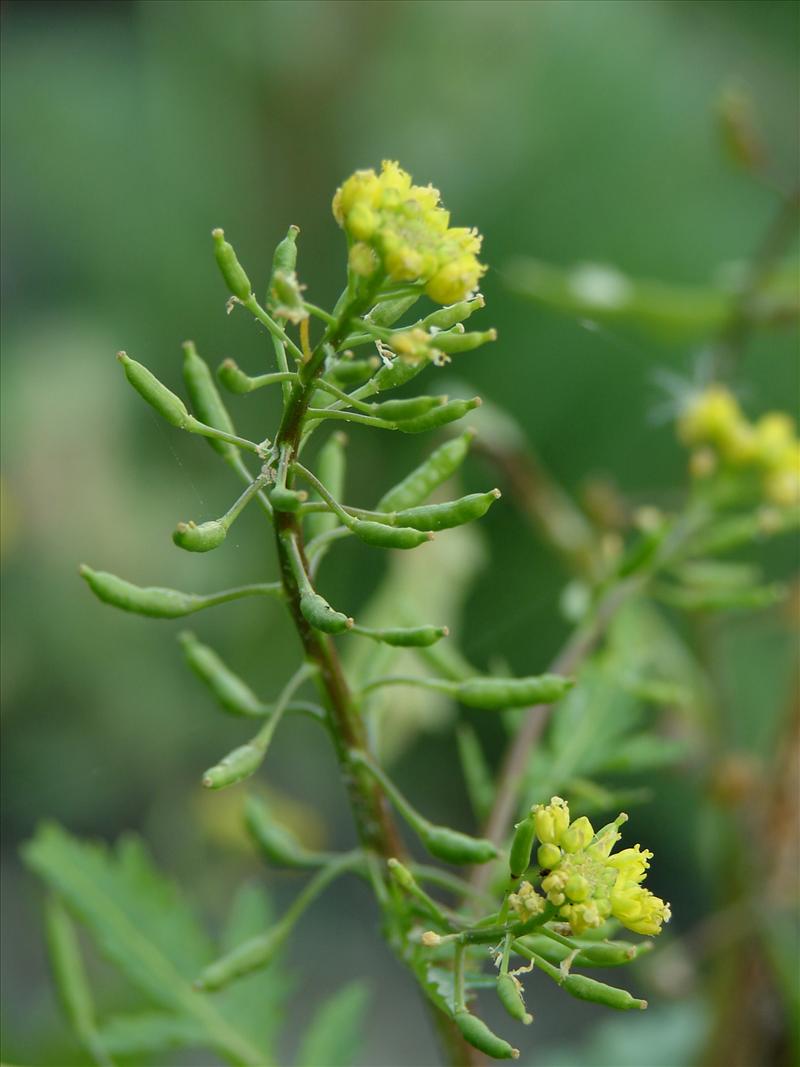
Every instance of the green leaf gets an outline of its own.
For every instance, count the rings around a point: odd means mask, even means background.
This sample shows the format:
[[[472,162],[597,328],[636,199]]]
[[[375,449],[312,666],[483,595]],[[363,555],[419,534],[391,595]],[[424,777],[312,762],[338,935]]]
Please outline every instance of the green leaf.
[[[265,1052],[241,1034],[224,1013],[224,1006],[193,990],[191,983],[196,974],[213,958],[214,950],[175,887],[156,870],[142,843],[132,837],[123,838],[114,851],[104,844],[81,842],[55,824],[44,824],[22,850],[26,864],[59,894],[73,915],[86,925],[101,952],[139,989],[159,1005],[178,1016],[193,1019],[204,1034],[204,1043],[233,1063],[265,1066]]]
[[[362,981],[353,981],[326,1001],[316,1013],[303,1038],[297,1060],[297,1067],[347,1067],[353,1064],[359,1052],[365,1015],[369,996],[368,988]]]
[[[159,1053],[179,1048],[203,1046],[206,1042],[206,1035],[203,1028],[194,1019],[160,1012],[145,1012],[138,1014],[112,1016],[100,1030],[101,1041],[111,1054],[126,1056]]]

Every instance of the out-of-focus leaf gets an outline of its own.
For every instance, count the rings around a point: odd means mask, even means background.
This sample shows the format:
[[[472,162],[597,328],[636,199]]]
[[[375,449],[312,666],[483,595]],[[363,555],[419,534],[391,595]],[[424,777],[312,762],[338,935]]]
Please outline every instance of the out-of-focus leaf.
[[[651,337],[671,339],[706,337],[722,327],[730,315],[736,298],[738,279],[732,278],[725,284],[692,287],[631,278],[611,265],[596,263],[585,263],[566,269],[529,258],[519,258],[508,267],[509,284],[513,291],[560,312],[599,322],[628,325]],[[800,309],[796,287],[796,265],[787,264],[776,267],[763,285],[752,312],[763,323],[795,321]]]
[[[138,1014],[113,1016],[101,1027],[100,1036],[104,1046],[112,1055],[129,1056],[166,1052],[173,1049],[202,1046],[206,1040],[205,1032],[195,1019],[159,1012],[146,1012]]]
[[[369,996],[368,987],[359,980],[345,986],[326,1001],[317,1012],[306,1031],[297,1057],[297,1067],[350,1067],[358,1056]]]
[[[213,1000],[194,991],[191,981],[214,956],[213,948],[175,886],[156,869],[141,842],[133,837],[122,838],[115,851],[102,844],[82,842],[54,824],[44,824],[22,850],[26,864],[59,894],[71,912],[86,925],[101,951],[133,984],[160,1006],[182,1017],[192,1018],[204,1034],[204,1042],[234,1063],[264,1066],[266,1051],[252,1043],[225,1014],[225,1002]]]

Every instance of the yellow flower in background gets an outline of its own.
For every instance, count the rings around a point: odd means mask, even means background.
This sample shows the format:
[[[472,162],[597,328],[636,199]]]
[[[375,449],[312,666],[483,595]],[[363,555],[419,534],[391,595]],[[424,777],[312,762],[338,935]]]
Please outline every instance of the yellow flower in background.
[[[549,903],[557,908],[558,917],[568,921],[574,934],[580,935],[613,916],[629,929],[642,934],[656,935],[670,918],[670,906],[642,886],[653,854],[637,845],[613,854],[613,848],[621,836],[619,828],[628,818],[623,814],[596,833],[586,816],[570,821],[568,804],[560,797],[553,797],[549,805],[538,805],[534,810],[534,821],[541,844],[537,856],[544,873],[540,887]],[[522,901],[511,903],[520,915],[525,909]]]
[[[411,176],[394,161],[384,161],[379,176],[373,169],[356,171],[336,192],[332,206],[334,216],[352,241],[350,267],[361,276],[371,276],[380,268],[390,280],[400,283],[424,283],[426,294],[435,302],[446,305],[465,299],[475,290],[486,268],[477,259],[483,238],[473,229],[450,227],[450,214],[440,205],[440,193],[433,186],[413,186]]]

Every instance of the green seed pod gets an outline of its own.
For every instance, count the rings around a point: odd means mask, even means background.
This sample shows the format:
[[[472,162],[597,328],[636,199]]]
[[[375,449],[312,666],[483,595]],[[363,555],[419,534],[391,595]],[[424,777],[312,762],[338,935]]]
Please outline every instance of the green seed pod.
[[[417,888],[417,884],[412,874],[402,862],[396,858],[392,857],[387,862],[388,869],[393,879],[404,889],[408,891],[413,890]]]
[[[479,406],[482,402],[478,396],[470,400],[452,400],[415,418],[402,421],[397,424],[397,428],[403,432],[410,433],[417,433],[422,432],[440,427],[464,417],[468,412]]]
[[[473,837],[445,827],[422,823],[415,828],[424,847],[434,856],[454,865],[468,865],[485,863],[496,857],[498,851],[490,841]]]
[[[515,831],[509,854],[509,866],[512,879],[519,879],[526,871],[530,865],[533,842],[535,834],[535,824],[533,819],[530,815],[516,825]]]
[[[201,609],[206,603],[206,598],[162,587],[139,587],[108,572],[94,571],[86,565],[81,565],[79,571],[99,600],[126,611],[156,618],[177,618]]]
[[[465,1010],[455,1012],[454,1019],[462,1035],[468,1043],[479,1050],[496,1059],[518,1059],[519,1051],[511,1046],[508,1042],[494,1034],[482,1020]]]
[[[183,344],[184,357],[182,370],[184,382],[195,414],[205,424],[235,436],[235,429],[229,414],[221,399],[208,364],[199,356],[193,343],[188,341]],[[235,462],[238,457],[238,451],[232,444],[213,438],[207,438],[209,445],[228,462]]]
[[[450,477],[458,468],[466,457],[475,434],[474,430],[470,429],[461,435],[447,442],[435,450],[426,460],[383,496],[376,506],[376,510],[382,512],[394,512],[415,507],[423,502],[431,492]]]
[[[375,375],[372,381],[378,392],[398,387],[410,381],[425,369],[429,365],[429,361],[424,359],[415,364],[396,358],[389,364],[384,363]]]
[[[440,330],[448,330],[460,323],[476,311],[485,307],[485,299],[481,294],[473,299],[459,302],[455,304],[441,308],[426,317],[418,324],[420,328],[427,329],[434,327]]]
[[[232,672],[212,649],[200,643],[191,632],[183,632],[178,636],[186,661],[195,674],[201,679],[221,706],[226,710],[235,715],[250,717],[262,717],[266,708],[245,682]]]
[[[198,525],[191,521],[187,523],[179,523],[172,535],[173,542],[178,546],[188,551],[199,552],[204,552],[212,550],[219,546],[226,538],[227,530],[222,520],[211,520]]]
[[[420,299],[418,293],[406,296],[384,301],[374,307],[367,316],[368,321],[377,326],[390,327],[409,309]]]
[[[331,435],[321,449],[317,460],[316,471],[319,479],[334,499],[338,500],[342,498],[344,490],[346,467],[346,452],[347,436],[338,432]],[[335,528],[340,521],[333,512],[318,512],[309,515],[307,521],[308,537],[314,538]]]
[[[355,632],[392,646],[399,647],[429,647],[449,634],[448,627],[425,626],[372,629],[363,627],[357,627]]]
[[[446,398],[442,396],[421,396],[405,399],[391,400],[371,405],[371,414],[389,421],[401,421],[423,415],[432,409],[443,406],[446,402]]]
[[[397,512],[394,517],[399,524],[420,530],[436,531],[450,528],[465,524],[483,516],[494,502],[502,496],[500,490],[496,488],[486,493],[469,495],[457,500],[439,504],[425,505]]]
[[[279,922],[268,932],[245,941],[225,956],[206,967],[194,983],[194,987],[200,991],[211,992],[221,989],[237,978],[268,965],[278,952],[291,931],[291,927]]]
[[[435,335],[433,343],[436,348],[446,353],[456,353],[473,350],[488,342],[494,341],[498,338],[496,329],[481,332],[464,332],[453,330],[440,333]]]
[[[456,699],[467,706],[489,710],[501,710],[506,708],[554,702],[560,699],[574,684],[572,680],[557,675],[545,674],[523,678],[502,678],[480,677],[453,684],[452,691]]]
[[[509,973],[498,977],[496,989],[500,1002],[511,1017],[527,1025],[533,1022],[533,1016],[527,1012],[521,992],[515,979]]]
[[[304,491],[297,491],[289,489],[284,486],[277,485],[269,492],[269,500],[275,510],[283,512],[297,512],[301,504],[308,499],[308,494]]]
[[[264,754],[262,749],[251,743],[247,743],[231,751],[217,764],[206,771],[202,779],[203,786],[209,789],[221,789],[235,784],[251,776],[258,768],[262,761]]]
[[[331,379],[333,383],[341,386],[358,384],[370,379],[380,364],[378,357],[373,357],[369,359],[358,360],[342,358],[335,362],[326,373],[325,377]]]
[[[140,395],[164,418],[173,425],[179,428],[185,427],[189,419],[189,413],[183,401],[159,381],[146,367],[131,358],[122,350],[117,356],[123,366],[126,377]]]
[[[300,231],[298,226],[291,225],[286,235],[277,245],[274,253],[272,265],[272,274],[279,272],[291,273],[296,269],[297,251],[296,239]]]
[[[322,596],[312,591],[308,591],[301,594],[300,605],[300,610],[307,622],[316,629],[327,633],[336,634],[343,632],[353,627],[353,619],[333,609]]]
[[[252,378],[240,369],[233,359],[225,359],[218,369],[217,375],[222,385],[229,391],[238,395],[245,395],[253,390]]]
[[[224,238],[224,232],[221,228],[217,228],[212,231],[215,257],[223,278],[231,293],[241,301],[247,301],[252,291],[251,284],[232,247]]]
[[[289,829],[275,821],[266,805],[258,798],[252,794],[247,797],[245,804],[245,825],[254,842],[269,861],[279,866],[294,868],[306,868],[318,866],[324,859],[323,855],[314,853],[303,846]]]
[[[355,519],[350,526],[351,531],[366,543],[377,547],[401,549],[412,549],[432,538],[432,534],[405,527],[391,527],[378,522]]]
[[[627,991],[607,985],[589,977],[570,973],[562,983],[564,989],[576,998],[602,1004],[617,1010],[646,1009],[647,1001],[635,998]]]

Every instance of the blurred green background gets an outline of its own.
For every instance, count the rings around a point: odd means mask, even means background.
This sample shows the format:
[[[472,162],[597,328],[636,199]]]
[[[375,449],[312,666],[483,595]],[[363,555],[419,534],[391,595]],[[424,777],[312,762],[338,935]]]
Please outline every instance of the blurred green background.
[[[336,185],[352,170],[390,158],[440,188],[457,224],[476,225],[485,235],[487,309],[478,325],[499,327],[499,343],[458,359],[458,376],[514,416],[547,465],[570,491],[608,471],[635,499],[663,501],[683,480],[684,459],[669,427],[650,418],[660,399],[653,375],[661,367],[692,375],[697,344],[668,345],[560,317],[509,294],[505,266],[518,253],[563,265],[598,259],[638,276],[705,285],[723,263],[750,255],[774,210],[774,193],[732,168],[719,149],[712,115],[721,87],[736,79],[754,98],[776,172],[790,182],[797,169],[797,6],[790,1],[546,0],[542,2],[7,2],[3,4],[3,724],[3,1058],[23,1065],[81,1063],[50,992],[40,933],[39,889],[17,860],[16,848],[42,817],[55,817],[76,833],[114,838],[126,829],[139,829],[214,928],[235,886],[246,877],[264,879],[281,902],[295,892],[294,879],[264,872],[235,836],[228,796],[201,796],[199,773],[241,740],[241,727],[219,716],[179,658],[175,625],[116,614],[94,602],[76,573],[81,560],[140,582],[202,591],[274,576],[273,549],[255,510],[243,517],[222,551],[205,558],[175,551],[169,537],[176,520],[220,514],[237,491],[204,443],[163,426],[125,385],[113,354],[123,347],[177,390],[181,341],[190,336],[212,364],[229,355],[254,374],[265,368],[265,338],[243,312],[227,316],[208,231],[221,224],[261,290],[275,244],[291,221],[301,226],[299,271],[313,301],[329,305],[342,285],[345,252],[328,205]],[[434,1046],[411,983],[383,948],[363,888],[344,882],[311,914],[294,943],[304,999],[316,1000],[353,975],[367,974],[375,989],[362,1062],[392,1065],[434,1063]],[[567,632],[555,608],[565,575],[512,505],[495,507],[480,528],[488,560],[469,596],[463,648],[480,667],[501,660],[526,673],[543,668]],[[648,1018],[626,1020],[627,1054],[599,1009],[543,994],[530,1046],[540,1067],[574,1062],[568,1049],[592,1039],[582,1064],[674,1067],[701,1046],[706,1022],[692,979],[654,996]],[[653,781],[654,800],[633,814],[635,833],[656,852],[652,888],[676,904],[673,937],[709,914],[717,872],[704,865],[699,793],[689,769]],[[722,638],[732,735],[747,747],[756,716],[767,732],[787,699],[786,631],[777,615],[729,623]],[[305,831],[340,847],[352,840],[350,822],[327,743],[302,721],[289,723],[263,771],[269,786],[298,802]],[[297,652],[276,608],[245,602],[194,619],[194,629],[266,695],[276,692]],[[429,813],[468,828],[469,818],[451,733],[420,738],[398,763],[398,775]],[[796,335],[773,333],[750,344],[740,372],[749,414],[797,403]],[[364,502],[420,458],[427,442],[352,432],[350,500]],[[381,572],[380,554],[346,544],[328,565],[325,589],[355,612]],[[258,396],[231,405],[241,431],[260,440],[273,425],[275,401]],[[469,490],[492,485],[497,476],[476,459],[464,474]],[[794,554],[775,549],[769,567],[785,575]],[[500,730],[480,723],[487,749],[499,753]],[[110,981],[103,992],[113,1006],[123,995]]]

